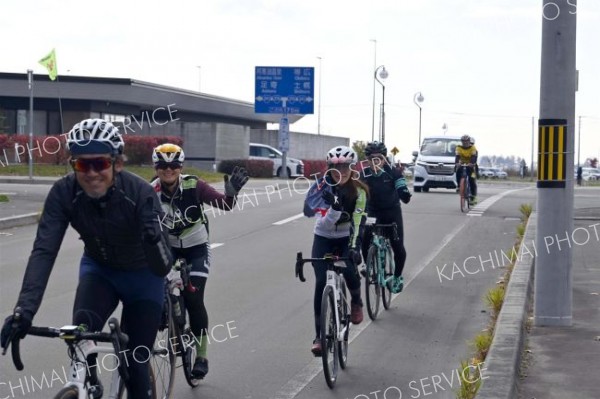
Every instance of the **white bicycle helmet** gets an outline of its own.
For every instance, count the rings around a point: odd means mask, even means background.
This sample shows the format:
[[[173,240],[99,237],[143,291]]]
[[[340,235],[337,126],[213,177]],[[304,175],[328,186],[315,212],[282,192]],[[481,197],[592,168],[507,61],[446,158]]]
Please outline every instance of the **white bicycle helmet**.
[[[356,153],[352,148],[345,146],[337,146],[328,151],[326,161],[328,165],[345,164],[352,164],[358,162],[358,157]]]
[[[175,144],[168,143],[164,143],[154,148],[152,156],[153,163],[156,165],[159,162],[164,162],[171,163],[175,162],[182,163],[184,162],[185,157],[183,149],[179,146]]]
[[[109,153],[113,155],[122,154],[124,146],[124,142],[118,128],[111,123],[102,119],[86,119],[76,124],[67,135],[67,146],[70,152],[75,155],[88,154],[102,154]]]

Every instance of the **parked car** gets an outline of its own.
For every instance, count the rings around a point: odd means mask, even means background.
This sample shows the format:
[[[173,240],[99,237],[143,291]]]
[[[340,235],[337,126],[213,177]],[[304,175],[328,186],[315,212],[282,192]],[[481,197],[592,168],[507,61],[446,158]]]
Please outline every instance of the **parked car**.
[[[481,178],[495,178],[496,176],[495,172],[490,169],[492,168],[486,167],[479,167],[479,173]]]
[[[283,177],[282,164],[282,153],[278,150],[268,145],[257,143],[250,143],[250,159],[272,160],[273,164],[273,175],[279,177]],[[286,160],[288,175],[290,177],[296,177],[303,176],[304,172],[304,165],[301,160],[287,156]]]
[[[596,168],[587,167],[583,167],[582,170],[582,178],[585,180],[590,180],[594,181],[596,180],[600,180],[600,169]]]
[[[507,173],[502,170],[498,168],[490,168],[490,169],[494,174],[494,178],[502,179],[506,179],[507,177]]]

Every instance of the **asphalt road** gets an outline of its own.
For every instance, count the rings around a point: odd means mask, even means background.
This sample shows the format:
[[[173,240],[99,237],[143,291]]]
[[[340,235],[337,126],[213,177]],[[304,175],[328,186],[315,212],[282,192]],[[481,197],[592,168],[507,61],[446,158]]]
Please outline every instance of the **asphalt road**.
[[[521,203],[535,204],[535,188],[525,185],[480,184],[480,208],[471,217],[460,213],[457,195],[449,190],[433,190],[429,193],[415,193],[410,204],[403,206],[405,239],[408,256],[405,271],[406,290],[393,299],[391,310],[381,312],[376,322],[370,322],[365,309],[365,322],[352,328],[348,368],[340,373],[335,391],[326,387],[319,361],[309,351],[314,334],[312,307],[314,277],[310,265],[304,266],[308,282],[300,283],[294,276],[294,258],[297,251],[311,254],[313,220],[301,217],[303,187],[297,185],[297,192],[265,190],[264,184],[254,183],[241,199],[243,207],[227,214],[209,213],[213,250],[212,270],[207,287],[206,301],[214,337],[209,347],[210,374],[193,392],[186,384],[179,369],[175,398],[388,398],[453,398],[458,385],[456,373],[460,360],[469,358],[470,350],[466,342],[484,328],[489,319],[482,297],[503,273],[501,250],[507,251],[514,244]],[[8,356],[0,358],[0,398],[48,398],[58,391],[64,381],[62,368],[68,365],[65,348],[61,342],[29,336],[22,343],[24,371],[16,372]],[[82,246],[75,232],[68,230],[34,325],[69,325]],[[35,233],[35,225],[3,231],[0,235],[0,315],[8,315],[15,303]],[[31,383],[32,376],[38,383],[45,373],[47,381],[41,388]],[[0,185],[0,190],[18,191],[17,185]]]

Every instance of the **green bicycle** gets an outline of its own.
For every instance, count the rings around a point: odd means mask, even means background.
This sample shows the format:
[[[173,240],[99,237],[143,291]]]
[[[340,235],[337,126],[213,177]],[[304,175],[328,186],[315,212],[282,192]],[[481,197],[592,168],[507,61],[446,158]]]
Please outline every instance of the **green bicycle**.
[[[368,217],[366,223],[367,228],[370,228],[372,232],[372,240],[367,254],[366,263],[366,280],[365,289],[367,308],[368,313],[371,320],[376,320],[379,310],[380,297],[382,299],[383,305],[386,310],[390,308],[392,293],[392,280],[394,275],[395,265],[390,240],[385,235],[386,229],[391,229],[393,238],[397,240],[397,227],[396,223],[386,224],[380,224],[376,223],[376,218],[372,217]]]

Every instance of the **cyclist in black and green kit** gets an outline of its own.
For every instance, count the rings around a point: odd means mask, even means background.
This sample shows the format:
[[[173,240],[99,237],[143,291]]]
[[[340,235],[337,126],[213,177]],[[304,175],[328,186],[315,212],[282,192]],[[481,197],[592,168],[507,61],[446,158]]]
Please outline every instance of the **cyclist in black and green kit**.
[[[392,284],[392,293],[398,293],[403,290],[404,282],[402,274],[406,258],[406,252],[403,242],[403,222],[400,201],[406,204],[410,201],[412,195],[407,187],[405,179],[401,170],[391,166],[387,159],[387,149],[384,143],[375,141],[367,144],[365,151],[370,166],[362,170],[361,178],[368,185],[370,196],[367,208],[368,217],[376,217],[377,223],[384,224],[397,223],[397,236],[395,240],[392,234],[388,234],[394,254],[395,269]],[[367,225],[362,248],[363,256],[366,258],[371,241],[371,230]]]
[[[351,258],[346,263],[343,273],[351,298],[351,323],[360,324],[363,319],[362,303],[360,289],[360,277],[356,268],[362,261],[360,252],[363,226],[366,218],[364,213],[369,189],[361,181],[351,178],[352,174],[351,165],[357,163],[357,153],[347,146],[339,146],[331,149],[327,154],[326,161],[329,169],[324,177],[310,187],[304,203],[304,214],[309,217],[316,216],[312,254],[312,258],[320,258],[329,253],[337,253],[341,256]],[[322,351],[320,336],[320,314],[323,291],[326,285],[327,269],[327,264],[321,261],[313,263],[315,275],[314,309],[316,337],[313,342],[311,350],[315,356],[322,356]]]

